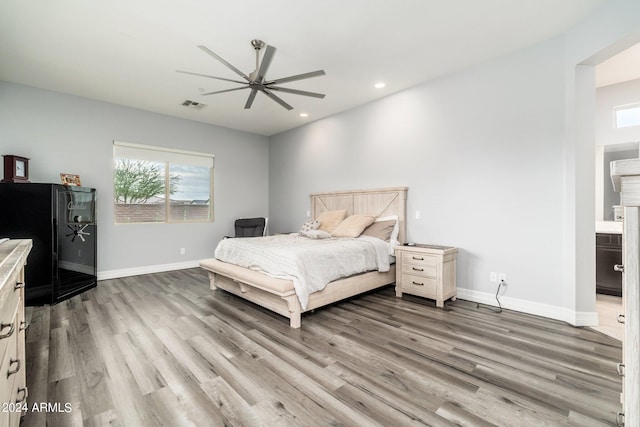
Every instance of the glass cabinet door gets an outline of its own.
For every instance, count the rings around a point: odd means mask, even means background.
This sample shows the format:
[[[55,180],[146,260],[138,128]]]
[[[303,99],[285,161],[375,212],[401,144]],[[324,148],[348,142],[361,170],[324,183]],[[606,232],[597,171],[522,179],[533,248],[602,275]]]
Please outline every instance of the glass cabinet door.
[[[95,222],[95,190],[86,188],[60,187],[57,192],[57,257],[58,289],[56,293],[58,300],[79,289],[96,282],[96,234],[97,230]]]

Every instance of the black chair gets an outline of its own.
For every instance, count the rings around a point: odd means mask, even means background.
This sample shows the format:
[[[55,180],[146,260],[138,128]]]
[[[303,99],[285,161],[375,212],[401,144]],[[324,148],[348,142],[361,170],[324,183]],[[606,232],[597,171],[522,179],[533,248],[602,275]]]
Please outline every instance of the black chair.
[[[239,219],[235,221],[235,237],[253,237],[264,236],[266,232],[267,219],[262,217],[258,218],[245,218]]]

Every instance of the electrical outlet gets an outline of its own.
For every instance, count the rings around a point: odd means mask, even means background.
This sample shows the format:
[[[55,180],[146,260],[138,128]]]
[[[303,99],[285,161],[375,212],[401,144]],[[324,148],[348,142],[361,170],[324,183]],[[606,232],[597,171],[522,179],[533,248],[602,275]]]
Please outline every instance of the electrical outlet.
[[[186,251],[185,248],[180,248],[180,253],[181,255],[185,255]]]
[[[498,281],[506,283],[507,281],[507,277],[506,273],[499,273],[498,276]]]
[[[498,281],[498,273],[496,272],[491,272],[490,275],[490,282],[497,283]]]

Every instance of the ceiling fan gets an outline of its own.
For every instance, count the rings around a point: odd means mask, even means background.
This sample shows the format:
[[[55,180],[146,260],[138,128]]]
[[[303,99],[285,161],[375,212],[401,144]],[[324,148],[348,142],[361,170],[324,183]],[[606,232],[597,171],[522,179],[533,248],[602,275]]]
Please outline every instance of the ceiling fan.
[[[250,109],[257,93],[262,92],[268,97],[288,110],[292,110],[294,108],[272,92],[276,91],[318,98],[325,98],[324,94],[293,89],[277,86],[280,84],[315,77],[325,75],[324,70],[320,70],[271,80],[266,80],[266,74],[270,65],[276,50],[273,46],[267,45],[261,40],[254,39],[250,42],[256,53],[256,69],[247,75],[232,65],[215,53],[204,46],[197,46],[202,50],[223,64],[237,74],[242,77],[245,81],[236,80],[180,70],[176,72],[242,84],[243,86],[230,89],[204,93],[201,95],[211,95],[228,92],[247,89],[252,89],[245,104],[244,109]],[[260,61],[260,52],[266,45],[266,48],[261,62]]]

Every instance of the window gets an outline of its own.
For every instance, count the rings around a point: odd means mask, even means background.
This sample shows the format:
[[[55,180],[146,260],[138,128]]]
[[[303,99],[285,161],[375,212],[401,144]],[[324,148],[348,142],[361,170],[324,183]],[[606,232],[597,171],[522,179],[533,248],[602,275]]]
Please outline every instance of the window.
[[[213,220],[212,194],[214,155],[114,141],[114,202],[116,223],[205,222]]]
[[[615,127],[620,128],[640,125],[640,102],[635,104],[627,105],[616,107],[614,108],[615,120]]]

